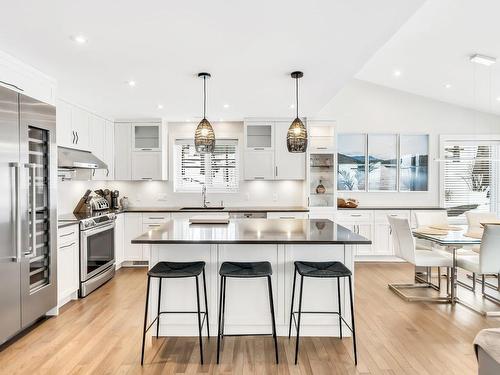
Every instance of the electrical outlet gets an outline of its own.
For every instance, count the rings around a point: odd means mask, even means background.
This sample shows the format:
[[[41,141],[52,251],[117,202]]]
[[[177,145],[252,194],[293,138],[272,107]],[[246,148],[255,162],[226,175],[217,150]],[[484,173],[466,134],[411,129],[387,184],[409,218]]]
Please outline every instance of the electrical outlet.
[[[278,195],[275,191],[272,196],[273,202],[277,202],[278,200]]]

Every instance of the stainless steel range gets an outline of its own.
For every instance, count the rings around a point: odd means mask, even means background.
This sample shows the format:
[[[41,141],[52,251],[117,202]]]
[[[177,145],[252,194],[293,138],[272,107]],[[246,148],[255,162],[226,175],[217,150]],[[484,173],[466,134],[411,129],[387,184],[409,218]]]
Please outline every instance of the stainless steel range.
[[[115,246],[114,241],[115,217],[115,213],[105,213],[101,214],[95,214],[91,217],[80,220],[80,283],[79,296],[84,297],[108,281],[114,276],[115,270]]]

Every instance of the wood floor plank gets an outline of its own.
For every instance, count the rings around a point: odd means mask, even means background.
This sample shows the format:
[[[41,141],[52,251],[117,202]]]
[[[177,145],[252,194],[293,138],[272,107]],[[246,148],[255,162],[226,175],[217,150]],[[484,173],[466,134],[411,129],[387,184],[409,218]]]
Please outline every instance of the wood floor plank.
[[[387,263],[358,263],[356,267],[355,287],[356,319],[358,338],[358,367],[353,366],[352,338],[302,337],[298,365],[294,366],[295,338],[280,337],[278,341],[280,364],[275,365],[273,340],[269,337],[226,337],[223,341],[220,366],[216,364],[216,338],[203,339],[205,364],[201,366],[197,337],[179,337],[157,338],[147,335],[145,367],[140,365],[141,338],[146,286],[145,268],[120,269],[113,280],[84,299],[73,301],[63,307],[58,317],[48,319],[38,324],[26,334],[0,349],[0,374],[111,374],[127,375],[142,374],[245,374],[316,375],[329,374],[419,374],[471,374],[478,371],[471,341],[480,329],[500,326],[500,318],[485,318],[461,306],[424,303],[406,303],[387,288],[389,282],[411,282],[413,273],[411,265]]]

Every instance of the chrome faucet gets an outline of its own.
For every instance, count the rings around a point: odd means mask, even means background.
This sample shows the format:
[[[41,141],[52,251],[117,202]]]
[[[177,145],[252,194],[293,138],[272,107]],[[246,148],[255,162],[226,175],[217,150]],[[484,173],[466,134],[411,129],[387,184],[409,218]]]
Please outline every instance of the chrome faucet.
[[[207,202],[206,197],[206,184],[203,183],[202,186],[202,195],[203,203],[203,207],[205,208],[209,207],[206,204],[211,202]]]

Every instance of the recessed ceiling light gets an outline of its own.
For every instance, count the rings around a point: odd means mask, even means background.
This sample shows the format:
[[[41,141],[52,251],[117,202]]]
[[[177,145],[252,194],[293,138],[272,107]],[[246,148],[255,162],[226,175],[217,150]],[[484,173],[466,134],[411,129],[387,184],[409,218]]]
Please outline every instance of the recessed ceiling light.
[[[500,97],[497,97],[496,100],[500,102]]]
[[[289,107],[290,109],[294,109],[295,107],[294,103],[293,105],[292,103]]]
[[[446,85],[445,83],[445,88],[448,89],[452,87],[452,85],[448,83]]]
[[[163,109],[164,108],[162,104],[158,104],[157,107],[159,109]]]
[[[224,104],[223,107],[227,109],[228,107],[229,109],[229,104]]]
[[[136,82],[134,80],[130,80],[126,82],[128,83],[127,84],[132,87],[136,86]]]
[[[399,70],[395,70],[393,73],[394,76],[397,77],[401,76],[401,71]]]
[[[496,58],[484,55],[476,54],[473,55],[469,57],[471,62],[487,66],[490,66],[496,63]]]
[[[80,44],[83,44],[87,42],[87,38],[85,36],[81,35],[76,35],[71,37],[72,40]]]
[[[222,118],[220,118],[219,121],[222,122],[225,120]]]

